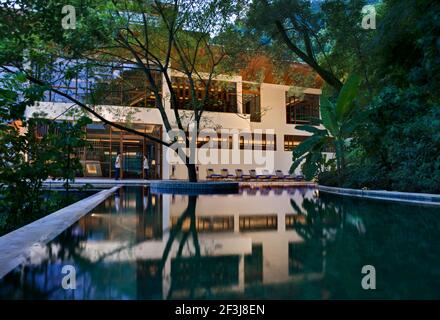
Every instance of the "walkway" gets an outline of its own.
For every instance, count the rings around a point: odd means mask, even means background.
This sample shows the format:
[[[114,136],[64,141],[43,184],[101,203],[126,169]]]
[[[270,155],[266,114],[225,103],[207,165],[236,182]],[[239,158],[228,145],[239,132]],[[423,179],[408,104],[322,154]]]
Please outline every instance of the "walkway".
[[[106,178],[76,178],[74,183],[71,185],[76,186],[81,186],[86,184],[90,184],[96,187],[102,186],[107,187],[119,185],[140,185],[149,186],[151,182],[156,181],[163,181],[161,180],[155,180],[133,179],[124,179],[118,180]],[[314,187],[317,185],[313,182],[303,181],[239,181],[240,187],[295,187]],[[46,180],[44,184],[46,187],[57,186],[62,186],[64,182],[60,181]],[[177,182],[181,180],[171,180]],[[202,181],[207,181],[205,180],[199,180]]]

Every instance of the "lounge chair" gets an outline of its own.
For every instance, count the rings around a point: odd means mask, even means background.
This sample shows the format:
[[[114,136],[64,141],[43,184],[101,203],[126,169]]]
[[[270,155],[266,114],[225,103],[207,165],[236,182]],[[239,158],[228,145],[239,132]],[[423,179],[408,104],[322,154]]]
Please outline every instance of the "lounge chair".
[[[257,174],[255,169],[251,169],[250,171],[249,169],[249,172],[251,179],[258,180],[267,180],[269,177],[266,175],[259,175]]]
[[[235,178],[238,180],[248,180],[250,179],[250,175],[246,175],[244,174],[242,169],[235,169],[235,174],[236,172]]]
[[[277,178],[277,176],[272,174],[273,173],[269,172],[270,171],[266,169],[264,170],[263,171],[263,175],[266,176],[267,179],[272,180],[276,180]]]
[[[283,179],[284,180],[295,180],[295,177],[297,176],[290,174],[285,174],[281,171],[283,170],[276,170],[276,175],[279,180]]]
[[[234,178],[234,175],[230,174],[229,173],[228,169],[223,168],[222,170],[221,168],[221,178],[226,179],[230,179]]]
[[[212,168],[208,168],[207,170],[207,174],[206,178],[209,180],[221,179],[221,175],[217,174],[215,174],[213,169]]]
[[[284,180],[286,176],[284,174],[281,170],[277,170],[275,171],[276,177],[276,179],[280,180]]]

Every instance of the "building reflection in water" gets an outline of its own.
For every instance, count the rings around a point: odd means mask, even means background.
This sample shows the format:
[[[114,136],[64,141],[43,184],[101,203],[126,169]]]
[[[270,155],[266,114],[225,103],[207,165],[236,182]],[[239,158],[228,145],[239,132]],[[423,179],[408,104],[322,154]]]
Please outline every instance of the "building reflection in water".
[[[238,195],[186,196],[178,195],[154,194],[144,187],[123,187],[91,212],[33,256],[29,264],[16,269],[0,282],[0,293],[8,297],[62,299],[149,299],[219,297],[265,297],[265,290],[272,287],[280,288],[278,296],[284,298],[284,288],[322,281],[326,268],[326,251],[329,244],[337,237],[337,233],[344,228],[344,213],[341,206],[322,201],[312,189],[270,190],[245,189]],[[60,288],[62,275],[60,271],[64,264],[73,264],[77,270],[77,290],[69,292]],[[362,219],[356,218],[356,226],[362,225]],[[321,285],[316,297],[323,297]]]

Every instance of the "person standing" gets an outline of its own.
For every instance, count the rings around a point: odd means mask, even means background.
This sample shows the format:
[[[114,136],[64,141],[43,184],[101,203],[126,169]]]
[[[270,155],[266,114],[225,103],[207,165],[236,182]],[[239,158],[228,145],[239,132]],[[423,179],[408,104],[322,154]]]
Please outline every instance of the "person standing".
[[[148,158],[144,155],[143,162],[144,178],[145,179],[149,178],[148,177],[148,175],[149,167]]]
[[[115,180],[119,180],[120,176],[121,159],[120,154],[118,151],[115,162]]]

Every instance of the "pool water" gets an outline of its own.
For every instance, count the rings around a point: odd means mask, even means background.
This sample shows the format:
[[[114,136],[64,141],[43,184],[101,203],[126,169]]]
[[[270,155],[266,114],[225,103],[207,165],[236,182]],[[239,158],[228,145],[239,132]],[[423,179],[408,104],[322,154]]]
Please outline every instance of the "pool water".
[[[27,264],[17,268],[0,280],[0,298],[9,299],[246,299],[431,299],[440,298],[440,208],[436,207],[338,197],[320,193],[312,188],[272,189],[241,189],[239,194],[194,196],[155,194],[145,187],[123,187],[51,242],[42,250],[33,253]],[[63,268],[70,264],[75,270],[75,290],[63,289]],[[363,289],[362,280],[367,276],[376,289]],[[362,268],[367,265],[374,267],[374,273],[362,274]]]

